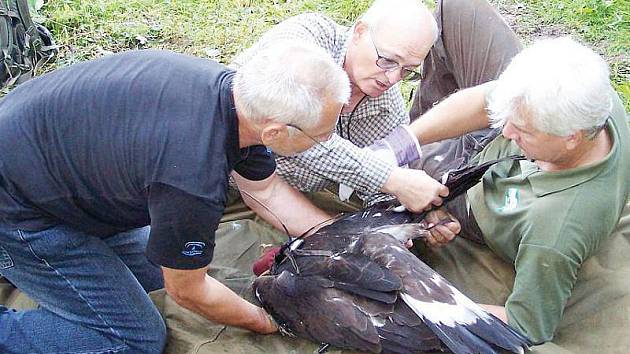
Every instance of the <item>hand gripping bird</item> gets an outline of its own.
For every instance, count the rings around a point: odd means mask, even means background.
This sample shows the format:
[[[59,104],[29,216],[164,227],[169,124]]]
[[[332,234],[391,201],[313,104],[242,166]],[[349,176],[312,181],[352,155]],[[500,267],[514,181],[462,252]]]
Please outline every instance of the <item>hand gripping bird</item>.
[[[255,296],[277,323],[283,334],[305,338],[321,344],[320,353],[329,346],[375,353],[415,353],[429,351],[451,351],[455,353],[499,353],[502,349],[521,354],[531,344],[528,339],[497,318],[485,311],[405,248],[406,240],[424,236],[430,226],[424,220],[424,214],[415,214],[389,207],[375,206],[343,217],[307,237],[294,239],[286,243],[275,258],[270,274],[256,279],[253,286]],[[449,200],[476,184],[488,168],[502,159],[479,165],[452,171],[445,183],[451,192]]]

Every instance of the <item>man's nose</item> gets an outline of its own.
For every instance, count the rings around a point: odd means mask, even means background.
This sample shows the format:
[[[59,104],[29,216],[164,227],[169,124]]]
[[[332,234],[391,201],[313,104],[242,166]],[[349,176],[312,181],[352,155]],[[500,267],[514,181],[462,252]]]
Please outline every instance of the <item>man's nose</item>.
[[[385,72],[385,76],[386,76],[388,80],[387,84],[392,85],[396,83],[402,79],[401,70],[400,68],[396,68],[392,70],[386,70]]]

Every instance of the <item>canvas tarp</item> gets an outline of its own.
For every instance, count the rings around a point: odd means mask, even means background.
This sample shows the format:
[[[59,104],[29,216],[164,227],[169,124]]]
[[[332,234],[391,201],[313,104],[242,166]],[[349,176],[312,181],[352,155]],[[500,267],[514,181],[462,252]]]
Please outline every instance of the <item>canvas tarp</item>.
[[[630,205],[628,205],[616,230],[609,240],[603,243],[599,251],[585,263],[580,271],[578,281],[568,303],[554,342],[533,348],[533,353],[626,353],[630,348],[630,254]],[[258,335],[242,330],[214,324],[178,306],[162,289],[151,294],[152,298],[164,317],[169,331],[169,338],[165,352],[170,354],[211,353],[255,354],[260,353],[314,353],[320,345],[302,340],[275,335]],[[476,301],[492,304],[503,304],[509,294],[514,277],[512,266],[497,258],[486,248],[463,239],[457,239],[446,247],[436,251],[418,247],[419,256]],[[232,208],[217,231],[215,256],[209,273],[252,302],[250,286],[254,278],[250,266],[260,255],[264,247],[281,243],[286,236],[254,218],[250,212]],[[36,304],[8,284],[0,283],[0,302],[12,307],[29,308]],[[329,353],[350,353],[333,349]]]

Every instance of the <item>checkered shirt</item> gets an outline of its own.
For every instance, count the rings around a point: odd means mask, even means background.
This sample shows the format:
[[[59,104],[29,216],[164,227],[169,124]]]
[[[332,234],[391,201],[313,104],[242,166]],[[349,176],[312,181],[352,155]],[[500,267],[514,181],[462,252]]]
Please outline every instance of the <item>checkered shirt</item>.
[[[363,148],[384,137],[399,125],[410,123],[399,86],[395,85],[377,98],[367,97],[357,106],[354,112],[340,115],[335,131],[330,140],[324,143],[329,151],[317,145],[296,156],[290,157],[276,156],[277,173],[291,185],[302,191],[309,192],[319,191],[333,183],[345,184],[357,191],[362,199],[366,199],[380,190],[394,167],[378,158],[367,149]],[[327,51],[340,66],[343,64],[351,29],[337,24],[332,19],[317,13],[306,13],[287,19],[266,32],[254,45],[235,58],[231,66],[237,69],[256,55],[258,51],[271,45],[277,40],[295,39],[314,43]]]

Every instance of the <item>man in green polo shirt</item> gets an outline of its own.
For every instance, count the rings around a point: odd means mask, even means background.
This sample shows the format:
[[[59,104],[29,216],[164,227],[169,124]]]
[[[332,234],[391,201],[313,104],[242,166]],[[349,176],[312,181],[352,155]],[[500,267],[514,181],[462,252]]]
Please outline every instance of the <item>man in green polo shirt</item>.
[[[577,279],[580,267],[611,234],[619,219],[630,192],[630,134],[624,109],[610,85],[608,69],[603,59],[589,49],[567,37],[539,41],[516,56],[497,81],[460,91],[433,108],[411,126],[420,142],[426,144],[453,137],[491,125],[502,128],[502,134],[474,158],[472,162],[480,162],[512,155],[525,155],[527,160],[503,162],[495,166],[485,174],[481,182],[464,196],[447,205],[448,210],[461,224],[461,236],[484,243],[497,255],[514,265],[515,275],[513,288],[504,306],[483,305],[490,311],[538,343],[552,340]],[[455,236],[446,230],[429,241],[431,245],[445,245]]]

